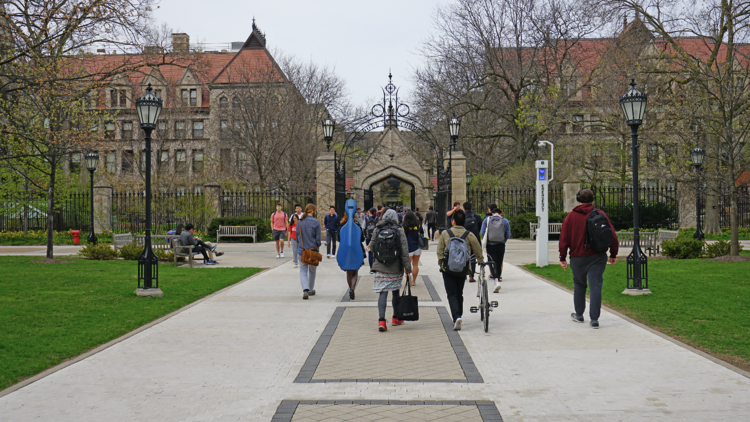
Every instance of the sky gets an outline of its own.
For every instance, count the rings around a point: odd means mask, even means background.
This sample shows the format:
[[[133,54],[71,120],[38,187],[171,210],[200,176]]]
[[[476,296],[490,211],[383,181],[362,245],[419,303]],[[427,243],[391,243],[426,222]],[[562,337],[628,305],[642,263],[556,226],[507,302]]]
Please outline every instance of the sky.
[[[412,91],[413,70],[421,66],[423,59],[419,54],[420,44],[426,40],[433,29],[433,16],[437,5],[449,3],[449,0],[382,0],[377,2],[356,0],[282,0],[252,1],[221,0],[214,2],[191,0],[161,0],[154,15],[158,24],[166,24],[176,32],[184,32],[190,36],[191,43],[206,42],[205,50],[219,50],[227,48],[232,41],[245,41],[250,34],[253,16],[260,30],[266,34],[267,48],[271,51],[278,49],[299,59],[334,68],[336,73],[346,81],[351,100],[356,105],[373,104],[382,94],[381,88],[387,84],[389,69],[393,75],[393,84],[400,88],[399,97],[408,99]]]

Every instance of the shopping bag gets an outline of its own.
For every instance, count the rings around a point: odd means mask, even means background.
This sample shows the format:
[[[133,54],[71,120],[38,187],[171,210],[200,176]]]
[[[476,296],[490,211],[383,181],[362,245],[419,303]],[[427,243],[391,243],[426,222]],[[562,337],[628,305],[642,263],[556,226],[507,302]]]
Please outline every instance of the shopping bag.
[[[411,284],[407,276],[404,289],[401,296],[394,313],[397,319],[407,321],[419,321],[418,300],[417,296],[411,295]]]

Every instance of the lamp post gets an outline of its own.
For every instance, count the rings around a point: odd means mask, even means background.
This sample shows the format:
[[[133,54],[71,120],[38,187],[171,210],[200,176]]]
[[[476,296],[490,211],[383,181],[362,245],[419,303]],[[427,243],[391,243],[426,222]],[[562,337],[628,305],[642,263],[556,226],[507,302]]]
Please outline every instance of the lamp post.
[[[694,234],[694,238],[700,240],[704,240],[704,235],[701,230],[700,217],[700,198],[701,180],[700,173],[703,160],[705,156],[704,150],[699,147],[695,147],[690,153],[691,159],[696,171],[696,230]]]
[[[324,134],[324,138],[326,142],[327,146],[327,152],[330,152],[330,148],[335,124],[331,119],[329,114],[328,116],[322,123],[323,130]]]
[[[636,89],[634,79],[631,79],[630,88],[619,100],[622,109],[626,119],[626,123],[631,129],[632,144],[633,190],[633,217],[634,243],[633,248],[627,259],[627,287],[623,293],[637,295],[651,293],[648,287],[647,259],[641,250],[639,232],[639,192],[638,169],[639,160],[638,149],[638,128],[642,123],[647,101],[647,95]]]
[[[453,181],[452,176],[452,153],[455,149],[460,130],[460,121],[454,114],[450,120],[449,123],[450,140],[449,147],[449,164],[448,168],[447,175],[449,181],[448,185],[450,189],[448,193],[449,203],[445,205],[447,210],[453,203],[452,190]],[[450,229],[451,225],[446,212],[446,227]]]
[[[94,172],[97,168],[99,157],[98,152],[92,151],[85,155],[86,166],[90,173],[91,199],[91,217],[90,234],[88,238],[88,243],[96,245],[98,241],[97,237],[94,230]]]
[[[145,200],[146,223],[145,234],[145,245],[143,253],[139,258],[138,265],[138,287],[135,293],[141,296],[163,296],[158,284],[158,258],[152,251],[151,236],[151,133],[156,127],[156,123],[162,108],[162,101],[152,93],[152,88],[150,82],[144,96],[137,100],[135,106],[141,127],[145,133],[145,146],[144,150],[146,195]]]

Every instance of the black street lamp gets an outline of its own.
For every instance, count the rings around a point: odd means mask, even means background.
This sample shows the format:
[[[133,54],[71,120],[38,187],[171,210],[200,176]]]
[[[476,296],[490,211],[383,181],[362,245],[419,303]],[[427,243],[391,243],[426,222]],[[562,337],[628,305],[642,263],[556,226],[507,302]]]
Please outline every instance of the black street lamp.
[[[145,183],[146,187],[145,208],[146,214],[145,245],[143,253],[139,258],[138,269],[138,288],[136,292],[146,296],[161,295],[158,284],[158,258],[152,251],[151,234],[151,133],[156,127],[156,123],[162,108],[162,101],[152,93],[152,88],[150,82],[144,96],[137,100],[135,106],[141,126],[145,133],[145,147],[144,151],[145,167]],[[153,293],[148,290],[154,289]]]
[[[694,238],[700,240],[704,240],[704,235],[701,230],[700,217],[700,199],[701,179],[700,174],[701,168],[705,154],[704,150],[699,147],[695,147],[690,153],[691,159],[696,170],[696,230],[694,234]]]
[[[94,230],[94,172],[97,168],[99,157],[98,152],[92,151],[85,155],[86,166],[90,173],[91,199],[91,217],[90,234],[88,238],[88,243],[96,245],[98,241],[97,237]]]
[[[330,152],[330,147],[335,124],[331,119],[329,114],[328,117],[322,123],[323,130],[324,134],[324,138],[326,142],[327,146],[327,152]]]
[[[626,118],[626,124],[631,127],[632,147],[633,187],[633,213],[634,246],[627,259],[627,289],[622,293],[637,294],[650,293],[648,285],[647,259],[641,250],[639,232],[639,194],[638,167],[639,162],[638,147],[638,128],[642,123],[647,101],[647,95],[636,89],[634,79],[631,79],[630,88],[625,95],[620,98],[619,102]]]

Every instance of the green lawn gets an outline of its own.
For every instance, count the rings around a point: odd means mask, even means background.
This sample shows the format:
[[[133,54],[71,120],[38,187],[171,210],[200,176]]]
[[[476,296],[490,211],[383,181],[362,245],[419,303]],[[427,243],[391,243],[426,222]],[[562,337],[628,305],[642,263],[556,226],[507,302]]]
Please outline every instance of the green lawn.
[[[662,332],[701,349],[744,369],[750,368],[750,262],[723,263],[698,260],[657,260],[648,262],[649,287],[654,294],[642,296],[632,296],[620,294],[626,287],[626,262],[619,262],[613,266],[608,266],[604,275],[603,298],[604,304]],[[559,264],[537,269],[535,263],[524,267],[535,273],[571,289],[573,285],[571,270],[563,272]]]
[[[0,389],[4,389],[26,378],[120,336],[220,289],[236,283],[258,272],[259,268],[175,268],[167,263],[159,266],[160,287],[164,292],[164,298],[137,298],[134,293],[137,283],[137,263],[133,261],[92,261],[74,258],[70,264],[47,264],[31,263],[38,257],[14,257],[2,256],[0,260],[0,327]]]

